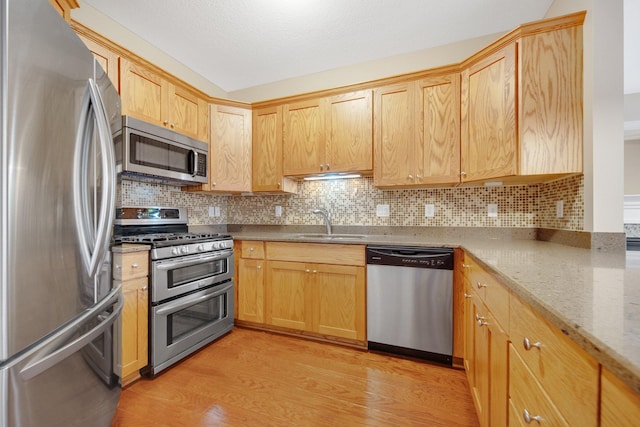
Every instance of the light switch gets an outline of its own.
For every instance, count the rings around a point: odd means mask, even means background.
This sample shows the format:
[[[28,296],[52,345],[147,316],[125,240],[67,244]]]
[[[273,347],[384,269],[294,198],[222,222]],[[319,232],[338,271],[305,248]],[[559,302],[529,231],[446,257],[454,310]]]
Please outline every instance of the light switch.
[[[220,207],[219,206],[215,206],[217,207],[214,207],[214,216],[216,217],[220,217],[221,213]]]
[[[561,218],[564,216],[563,205],[563,200],[558,200],[556,203],[556,216],[557,218]]]
[[[275,216],[277,217],[281,217],[282,215],[282,206],[277,205],[276,207],[275,205]]]
[[[498,205],[496,204],[488,204],[488,217],[498,217]]]
[[[213,206],[209,206],[211,207],[208,207],[208,213],[209,217],[214,217],[215,215],[215,208]]]

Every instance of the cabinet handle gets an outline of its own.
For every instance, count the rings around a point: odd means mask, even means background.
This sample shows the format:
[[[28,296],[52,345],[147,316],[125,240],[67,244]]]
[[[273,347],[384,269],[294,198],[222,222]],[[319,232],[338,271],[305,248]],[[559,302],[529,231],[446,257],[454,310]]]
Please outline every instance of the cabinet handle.
[[[470,294],[464,293],[464,298],[467,299],[465,298],[470,298],[473,296]]]
[[[462,177],[466,176],[466,172],[462,171],[460,173],[461,178]]]
[[[323,166],[325,165],[321,164],[320,165],[320,171],[323,171]]]
[[[478,281],[477,281],[476,285],[478,289],[485,288],[487,287],[487,284],[483,284]]]
[[[478,326],[484,326],[488,324],[485,320],[485,317],[481,316],[480,317],[477,313],[475,316],[475,318],[477,322]]]
[[[171,123],[170,127],[173,128],[175,127],[175,124],[173,123]]]
[[[212,182],[212,186],[216,187],[215,186],[218,184],[216,182]]]
[[[317,270],[314,270],[311,272],[316,273],[317,273]]]
[[[148,290],[148,286],[146,285],[141,288],[142,291],[146,291]]]
[[[535,421],[539,423],[539,425],[542,421],[543,420],[541,416],[533,416],[529,413],[527,409],[524,409],[523,412],[523,418],[525,422],[525,423],[529,424],[533,421]]]
[[[122,266],[121,268],[121,265],[115,265],[115,269],[117,270],[121,270]]]
[[[136,263],[135,263],[130,266],[134,269],[140,268],[138,267],[140,266]]]
[[[329,171],[330,169],[330,165],[328,164],[326,164],[326,170]]]
[[[165,126],[168,125],[169,121],[168,120],[164,120],[163,123]]]
[[[413,175],[409,174],[408,177],[408,179],[413,180]]]
[[[416,175],[416,179],[422,179],[422,175],[418,174]]]
[[[254,250],[253,246],[252,248],[251,246],[249,249],[250,252],[253,252]]]
[[[281,183],[279,182],[275,184],[277,185],[276,186],[279,188],[281,187]]]
[[[259,271],[261,269],[261,265],[258,265],[257,268]]]
[[[523,342],[523,346],[526,351],[529,351],[533,347],[540,349],[542,345],[541,342],[530,343],[532,342],[526,337],[524,337]]]
[[[463,262],[462,267],[463,268],[471,268],[471,265],[467,264],[464,264]]]
[[[308,273],[311,271],[308,269],[306,269],[305,272]]]

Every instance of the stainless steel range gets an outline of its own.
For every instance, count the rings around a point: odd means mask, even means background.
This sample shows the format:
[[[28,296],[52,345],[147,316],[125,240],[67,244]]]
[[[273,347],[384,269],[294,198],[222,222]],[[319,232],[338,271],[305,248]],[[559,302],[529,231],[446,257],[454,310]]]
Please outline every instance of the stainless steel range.
[[[230,331],[233,327],[234,299],[234,262],[233,241],[231,236],[217,233],[188,233],[186,209],[180,208],[137,207],[126,207],[116,209],[115,232],[118,241],[151,245],[150,258],[150,335],[150,366],[142,372],[152,376],[169,366]]]

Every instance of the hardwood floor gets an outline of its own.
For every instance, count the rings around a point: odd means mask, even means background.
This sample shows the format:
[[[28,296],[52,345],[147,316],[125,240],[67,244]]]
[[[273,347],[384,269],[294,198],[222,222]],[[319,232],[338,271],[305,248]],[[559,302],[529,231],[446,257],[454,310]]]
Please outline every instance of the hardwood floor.
[[[479,426],[464,372],[427,363],[372,353],[338,346],[236,327],[230,334],[170,368],[154,379],[141,379],[124,390],[112,426],[396,426]]]

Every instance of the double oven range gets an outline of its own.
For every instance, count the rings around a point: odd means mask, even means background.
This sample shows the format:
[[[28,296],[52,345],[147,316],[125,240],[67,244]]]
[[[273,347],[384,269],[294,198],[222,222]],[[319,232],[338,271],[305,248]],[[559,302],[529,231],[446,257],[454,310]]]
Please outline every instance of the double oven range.
[[[233,329],[234,297],[234,254],[232,236],[215,233],[188,233],[186,210],[182,208],[136,207],[125,207],[116,209],[115,231],[116,241],[150,245],[149,298],[149,366],[142,371],[145,375],[152,376]]]

